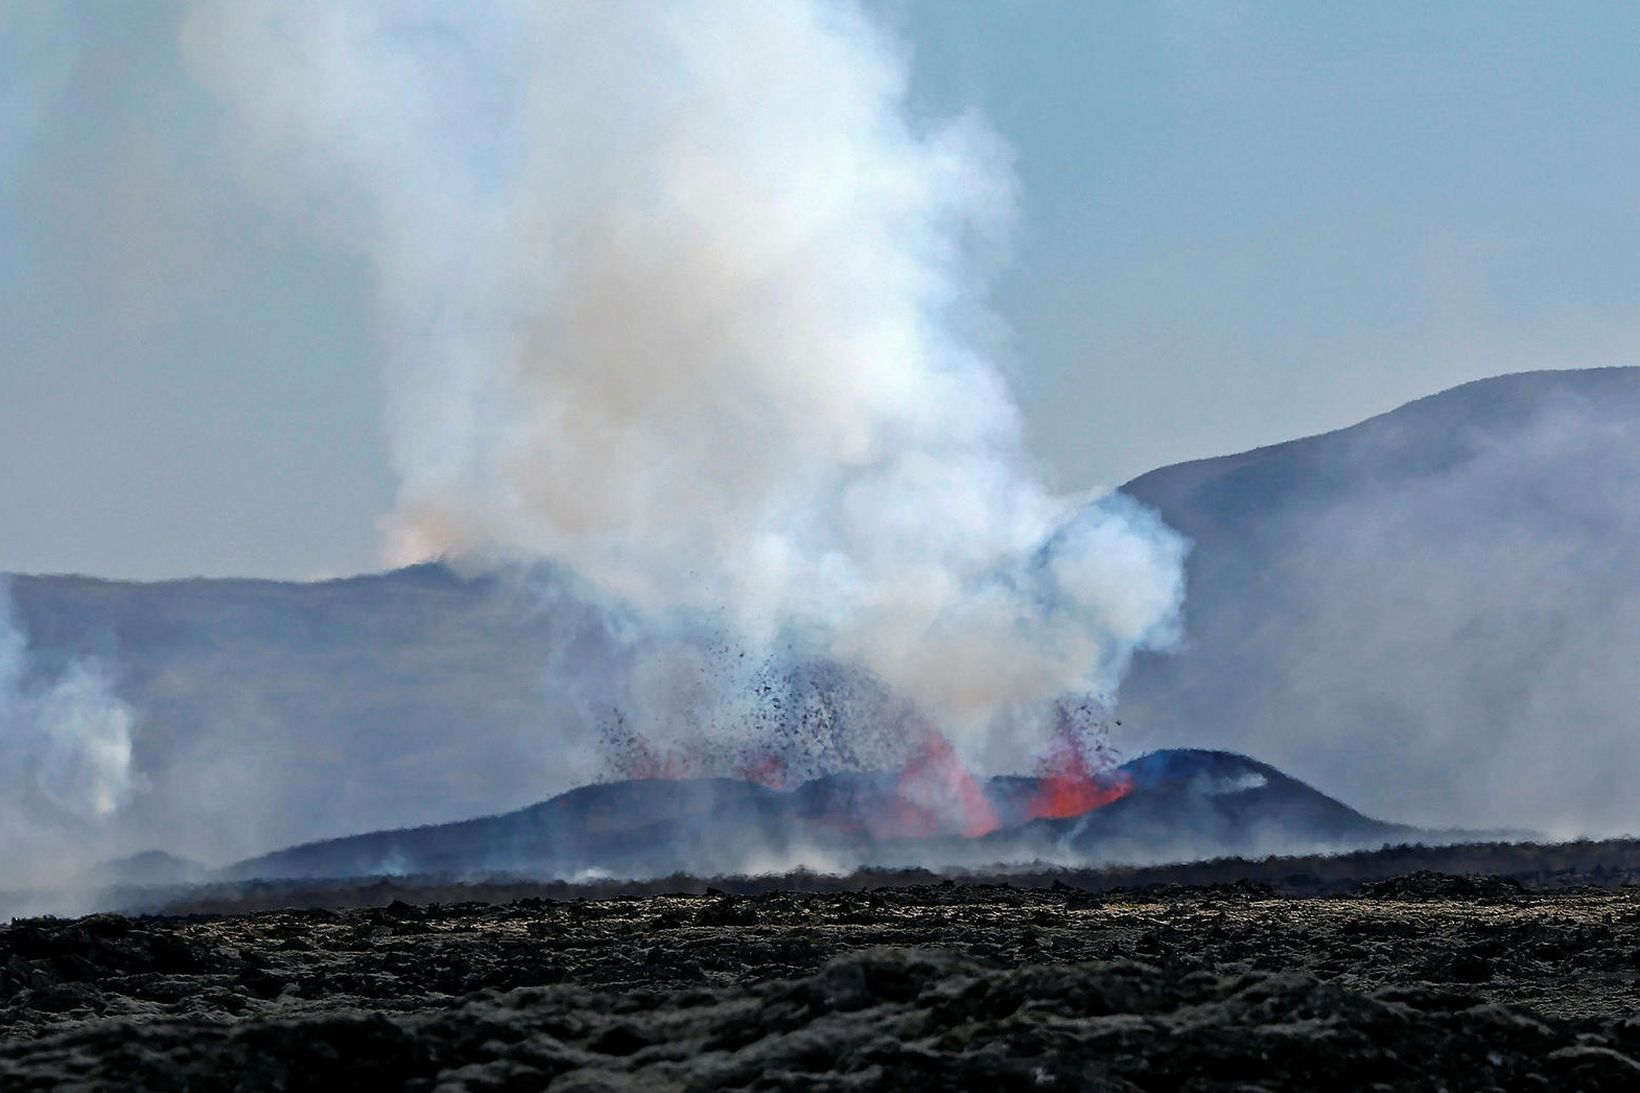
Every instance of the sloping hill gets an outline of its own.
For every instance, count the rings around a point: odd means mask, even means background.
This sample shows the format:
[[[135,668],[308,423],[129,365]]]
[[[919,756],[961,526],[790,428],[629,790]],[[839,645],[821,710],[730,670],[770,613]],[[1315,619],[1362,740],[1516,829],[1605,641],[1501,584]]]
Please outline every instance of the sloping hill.
[[[699,876],[807,865],[855,866],[873,862],[929,866],[1053,860],[1073,864],[1185,861],[1227,856],[1369,848],[1397,842],[1466,840],[1462,832],[1433,833],[1368,817],[1263,763],[1236,754],[1200,750],[1158,751],[1123,765],[1117,773],[1133,786],[1127,796],[1086,815],[1064,820],[1029,822],[976,839],[874,836],[868,820],[895,809],[894,777],[832,775],[782,791],[730,779],[639,780],[584,786],[515,812],[443,825],[374,832],[301,845],[235,864],[219,872],[218,879],[331,878],[413,874],[478,875],[507,872],[559,877],[590,875],[642,878],[687,872]],[[1019,795],[1028,779],[1005,777],[981,784],[998,802]]]
[[[1060,821],[1068,845],[1083,859],[1122,862],[1180,861],[1234,855],[1255,856],[1363,848],[1398,842],[1433,841],[1441,837],[1407,825],[1373,819],[1264,763],[1232,752],[1175,748],[1151,753],[1121,768],[1134,779],[1135,791],[1103,809],[1076,820]]]
[[[1132,746],[1185,745],[1245,750],[1350,798],[1370,811],[1433,825],[1528,826],[1560,834],[1640,830],[1640,682],[1632,651],[1640,613],[1640,369],[1510,375],[1458,387],[1339,432],[1151,472],[1124,487],[1191,538],[1186,649],[1171,657],[1142,656],[1123,687],[1123,710]]]
[[[256,849],[358,830],[450,820],[522,805],[586,779],[595,760],[578,712],[547,686],[548,656],[558,650],[566,674],[609,658],[596,610],[569,598],[554,603],[510,577],[465,577],[438,564],[314,584],[222,579],[130,584],[75,577],[18,577],[11,583],[15,614],[29,637],[31,670],[47,672],[75,657],[92,656],[108,669],[120,696],[138,712],[133,762],[144,785],[108,835],[132,840],[101,849],[103,858],[157,844],[205,861],[230,860]]]
[[[582,786],[521,810],[446,824],[365,833],[296,846],[234,864],[221,871],[223,879],[373,876],[419,873],[470,874],[525,871],[536,875],[572,877],[590,870],[620,876],[645,877],[690,870],[707,874],[730,871],[754,856],[786,851],[793,838],[794,817],[784,808],[785,795],[748,782],[713,777],[709,779],[639,780]]]

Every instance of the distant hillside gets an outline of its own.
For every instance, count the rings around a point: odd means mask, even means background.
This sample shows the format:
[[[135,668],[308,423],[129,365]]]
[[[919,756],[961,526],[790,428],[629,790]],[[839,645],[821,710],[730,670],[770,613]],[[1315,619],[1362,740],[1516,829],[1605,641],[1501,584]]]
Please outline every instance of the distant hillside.
[[[115,673],[118,692],[140,712],[134,760],[148,786],[124,812],[119,827],[132,841],[106,850],[105,856],[154,845],[209,861],[230,860],[262,848],[363,829],[458,819],[536,801],[583,779],[594,764],[582,715],[545,688],[547,653],[597,614],[574,600],[546,603],[535,589],[494,577],[464,577],[436,564],[384,574],[306,584],[226,579],[127,584],[74,577],[19,577],[12,583],[16,612],[29,635],[36,671],[85,653],[96,656]],[[577,672],[573,656],[603,657],[594,623],[562,669]]]
[[[1428,825],[1610,831],[1640,828],[1640,680],[1632,656],[1640,616],[1640,369],[1507,376],[1454,389],[1335,433],[1152,472],[1126,487],[1192,538],[1187,646],[1175,655],[1141,657],[1122,692],[1126,754],[1167,746],[1226,748],[1254,755],[1372,814]],[[133,584],[74,577],[17,577],[11,586],[16,618],[28,637],[31,671],[55,672],[75,657],[97,656],[136,715],[134,766],[145,787],[112,823],[75,830],[96,860],[156,847],[213,864],[348,833],[438,823],[518,809],[586,781],[600,770],[599,739],[611,719],[598,687],[631,657],[616,620],[554,574],[475,576],[427,564],[387,574],[305,584],[220,579]]]
[[[1247,751],[1381,814],[1428,824],[1527,826],[1564,833],[1640,831],[1640,679],[1633,651],[1640,632],[1640,368],[1522,374],[1470,383],[1340,431],[1240,454],[1159,469],[1123,487],[1193,539],[1187,606],[1188,647],[1173,657],[1143,656],[1123,687],[1123,709],[1133,747],[1185,744]]]
[[[215,875],[223,880],[429,874],[647,877],[681,873],[706,876],[799,862],[849,868],[865,863],[937,866],[1041,861],[1136,864],[1228,856],[1354,849],[1415,841],[1459,841],[1476,836],[1434,833],[1374,820],[1255,759],[1221,752],[1187,750],[1154,752],[1120,768],[1134,788],[1126,797],[1082,817],[1005,828],[984,839],[874,840],[850,809],[885,810],[894,781],[858,775],[828,776],[785,791],[727,779],[639,780],[581,787],[522,810],[450,824],[367,833],[297,846],[235,864]],[[1021,795],[1023,778],[1003,778],[984,787],[997,803]]]

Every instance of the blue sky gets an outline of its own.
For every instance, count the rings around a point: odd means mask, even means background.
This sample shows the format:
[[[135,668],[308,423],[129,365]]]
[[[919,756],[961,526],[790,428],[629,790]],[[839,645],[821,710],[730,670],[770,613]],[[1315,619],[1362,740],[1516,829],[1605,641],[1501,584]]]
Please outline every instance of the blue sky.
[[[1628,5],[1471,3],[1039,4],[1012,6],[931,3],[899,8],[927,102],[976,105],[1015,145],[1026,210],[1016,254],[999,287],[999,304],[1015,332],[1015,385],[1033,424],[1033,440],[1065,486],[1118,481],[1158,463],[1234,450],[1338,426],[1467,379],[1526,368],[1640,364],[1640,10]]]
[[[1527,368],[1640,364],[1640,7],[1616,4],[1001,4],[884,0],[873,5],[911,56],[914,108],[935,117],[973,110],[1014,147],[1021,211],[1010,254],[994,279],[1008,371],[1026,416],[1031,447],[1064,490],[1116,484],[1151,467],[1330,429],[1468,379]],[[208,574],[312,576],[376,567],[380,520],[394,496],[382,435],[368,267],[343,249],[278,234],[229,185],[207,151],[224,116],[180,65],[170,4],[0,7],[0,569],[144,577]]]

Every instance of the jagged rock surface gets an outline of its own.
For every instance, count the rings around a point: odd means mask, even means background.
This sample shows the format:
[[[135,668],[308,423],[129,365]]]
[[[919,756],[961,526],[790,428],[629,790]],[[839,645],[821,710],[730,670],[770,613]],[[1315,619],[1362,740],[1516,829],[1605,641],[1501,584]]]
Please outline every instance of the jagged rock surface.
[[[887,1089],[907,1087],[1073,1089],[1393,1088],[1633,1088],[1640,1071],[1640,895],[1631,891],[1525,894],[1503,885],[1421,875],[1347,898],[1283,900],[1252,884],[1122,894],[955,884],[849,893],[687,896],[576,902],[541,901],[150,919],[26,920],[0,931],[0,1087],[122,1089]]]

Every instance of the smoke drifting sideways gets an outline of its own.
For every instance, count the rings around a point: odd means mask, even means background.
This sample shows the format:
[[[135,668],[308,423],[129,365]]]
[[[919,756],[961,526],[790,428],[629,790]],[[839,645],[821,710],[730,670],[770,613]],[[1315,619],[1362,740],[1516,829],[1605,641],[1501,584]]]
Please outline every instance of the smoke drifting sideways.
[[[1499,377],[1450,390],[1336,433],[1239,456],[1163,469],[1131,485],[1193,538],[1189,650],[1174,656],[1142,659],[1124,683],[1127,747],[1204,746],[1250,752],[1369,813],[1429,827],[1525,828],[1552,839],[1640,834],[1639,677],[1632,666],[1640,623],[1640,371],[1621,368]]]
[[[105,840],[108,821],[130,800],[140,781],[132,767],[134,713],[114,692],[111,679],[100,661],[89,657],[72,660],[59,668],[29,662],[27,636],[14,621],[9,582],[0,576],[0,823],[6,835],[0,842],[0,867],[8,876],[50,880],[49,862],[79,865],[87,848]]]
[[[856,4],[801,1],[776,5],[728,1],[674,5],[245,3],[192,8],[179,37],[194,74],[235,113],[231,156],[243,181],[290,226],[367,255],[376,275],[399,506],[388,530],[394,562],[442,555],[504,561],[552,558],[631,611],[652,699],[620,712],[628,729],[646,738],[746,721],[771,657],[824,658],[863,671],[912,703],[972,764],[1018,768],[1051,744],[1054,702],[1066,694],[1112,696],[1131,654],[1176,641],[1187,543],[1134,501],[1053,497],[1030,465],[1005,380],[987,350],[997,334],[982,302],[984,270],[1000,258],[1013,207],[1007,149],[974,117],[924,122],[907,105],[907,58]],[[703,646],[738,651],[701,664]]]

